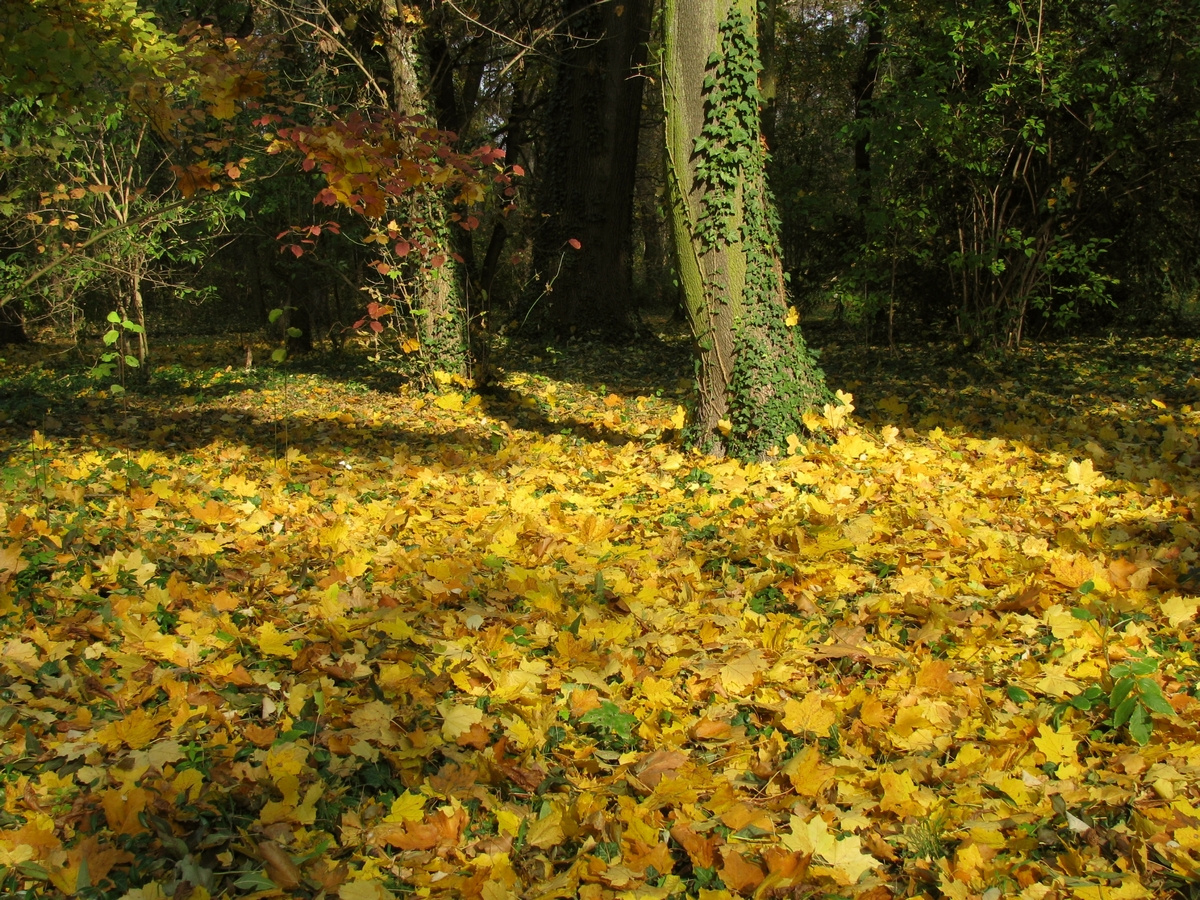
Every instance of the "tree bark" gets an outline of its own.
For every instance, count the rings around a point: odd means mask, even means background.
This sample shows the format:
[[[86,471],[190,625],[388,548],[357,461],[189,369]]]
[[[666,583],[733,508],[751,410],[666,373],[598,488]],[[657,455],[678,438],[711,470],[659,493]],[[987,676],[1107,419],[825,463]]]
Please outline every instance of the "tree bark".
[[[827,399],[824,377],[804,343],[785,292],[772,199],[767,188],[756,79],[759,68],[755,30],[756,3],[752,0],[666,0],[664,15],[664,91],[669,197],[679,273],[699,361],[699,396],[689,432],[702,449],[749,458],[779,450],[791,434],[803,434],[802,414]]]
[[[445,206],[434,195],[408,198],[403,211],[411,220],[425,223],[434,235],[429,259],[415,262],[411,284],[411,299],[424,362],[431,371],[466,378],[472,376],[463,282],[459,265],[455,260]],[[391,78],[391,91],[394,110],[404,116],[431,119],[419,78],[422,70],[417,27],[405,21],[404,5],[399,0],[383,0],[385,47]]]

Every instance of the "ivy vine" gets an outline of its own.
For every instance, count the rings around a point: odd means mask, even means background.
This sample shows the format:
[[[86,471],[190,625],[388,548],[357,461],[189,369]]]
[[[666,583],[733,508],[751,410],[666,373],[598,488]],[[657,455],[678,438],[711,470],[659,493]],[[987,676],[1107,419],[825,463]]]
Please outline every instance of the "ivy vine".
[[[720,48],[708,60],[709,73],[704,82],[706,100],[704,125],[694,147],[699,160],[695,176],[706,187],[696,233],[704,252],[739,245],[745,258],[746,277],[743,295],[734,320],[734,363],[729,382],[730,432],[726,440],[728,451],[745,458],[762,455],[781,445],[788,434],[802,432],[802,413],[829,400],[823,373],[797,330],[787,323],[776,209],[766,181],[767,152],[760,140],[758,73],[761,69],[753,19],[735,5],[720,26]],[[729,296],[717,291],[716,302],[729,302]]]
[[[737,240],[732,224],[737,218],[735,205],[739,182],[761,168],[762,149],[758,142],[760,94],[757,85],[760,66],[752,21],[735,5],[720,27],[721,48],[710,56],[703,88],[706,95],[706,120],[694,148],[699,160],[695,176],[706,188],[696,234],[705,250]]]

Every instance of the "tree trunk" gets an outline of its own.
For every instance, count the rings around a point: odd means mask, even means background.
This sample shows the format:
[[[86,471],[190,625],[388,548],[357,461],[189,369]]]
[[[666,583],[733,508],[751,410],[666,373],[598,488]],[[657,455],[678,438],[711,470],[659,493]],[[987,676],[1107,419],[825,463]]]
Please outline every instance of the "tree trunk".
[[[514,80],[511,105],[504,142],[505,161],[508,166],[520,165],[530,111],[525,85],[525,65],[519,63]],[[493,306],[493,288],[504,246],[509,234],[503,216],[495,218],[478,278],[481,295],[480,309],[484,316],[484,323],[489,329],[495,325],[486,319]]]
[[[597,330],[611,339],[625,339],[635,327],[632,285],[632,237],[633,203],[643,79],[638,69],[645,63],[651,11],[651,0],[628,0],[624,3],[593,4],[592,0],[564,0],[562,10],[572,42],[562,52],[550,114],[550,143],[540,207],[546,219],[537,237],[536,262],[545,279],[561,268],[550,295],[549,315],[556,331]]]
[[[757,86],[758,65],[754,0],[665,0],[664,82],[668,181],[678,269],[699,359],[699,398],[690,435],[702,449],[750,458],[784,447],[788,436],[803,433],[802,414],[827,399],[824,377],[804,343],[787,300],[779,254],[775,210],[766,183]]]
[[[865,4],[863,11],[867,24],[862,59],[853,85],[855,126],[856,130],[854,149],[855,171],[859,206],[864,212],[869,208],[872,198],[871,181],[870,134],[870,108],[878,78],[883,36],[883,14],[877,2]]]
[[[135,343],[135,355],[138,360],[140,377],[146,378],[145,366],[148,358],[148,347],[143,297],[141,288],[143,275],[145,268],[145,259],[140,255],[135,255],[130,261],[130,307],[132,314],[132,320],[140,329],[132,339]]]
[[[762,96],[761,117],[762,132],[768,151],[776,149],[777,93],[778,67],[776,56],[776,34],[777,0],[763,0],[760,4],[760,15],[758,23],[758,39],[762,69],[759,79],[760,92]]]
[[[471,373],[464,291],[459,264],[455,260],[445,206],[433,195],[409,198],[405,211],[412,221],[424,222],[434,234],[429,259],[415,263],[411,287],[413,308],[417,319],[417,330],[424,362],[430,371],[468,378]],[[406,116],[431,118],[417,77],[421,70],[416,27],[406,22],[401,0],[384,0],[385,48],[390,71],[392,101],[396,112]]]

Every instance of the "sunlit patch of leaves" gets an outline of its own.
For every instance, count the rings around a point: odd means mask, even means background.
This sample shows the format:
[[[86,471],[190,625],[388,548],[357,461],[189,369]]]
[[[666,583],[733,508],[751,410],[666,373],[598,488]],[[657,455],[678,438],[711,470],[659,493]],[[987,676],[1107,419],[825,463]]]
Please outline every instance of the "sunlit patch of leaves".
[[[1056,379],[1084,370],[1090,399],[1049,420],[1032,406],[1079,387],[1021,367],[1001,372],[1031,388],[997,391],[993,369],[951,375],[955,392],[898,370],[856,388],[864,415],[818,443],[753,464],[703,458],[670,443],[681,388],[668,376],[661,394],[636,365],[628,383],[605,352],[579,345],[531,367],[500,357],[500,393],[446,403],[413,390],[373,392],[359,374],[243,370],[192,345],[128,390],[129,411],[94,393],[53,423],[8,418],[0,480],[0,768],[7,794],[0,818],[1,889],[135,899],[177,893],[370,896],[623,895],[891,896],[1033,891],[1038,897],[1182,894],[1200,872],[1196,618],[1197,419],[1181,393],[1198,348],[1183,348],[1150,374],[1151,344],[1103,366],[1070,346],[1039,350]],[[31,358],[12,359],[12,378],[27,378]]]

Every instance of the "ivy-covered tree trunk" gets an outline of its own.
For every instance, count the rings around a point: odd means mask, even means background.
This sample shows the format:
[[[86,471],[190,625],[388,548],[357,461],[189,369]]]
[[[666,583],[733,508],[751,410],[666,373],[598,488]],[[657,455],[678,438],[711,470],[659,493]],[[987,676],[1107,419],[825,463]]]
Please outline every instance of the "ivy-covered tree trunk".
[[[643,79],[637,69],[644,64],[651,17],[651,0],[596,4],[590,0],[564,0],[561,11],[567,24],[549,114],[548,150],[539,206],[545,218],[537,234],[536,261],[544,283],[554,279],[547,309],[552,327],[560,333],[593,329],[611,339],[625,339],[633,332],[632,271],[633,265],[632,220]]]
[[[699,360],[699,398],[692,424],[693,437],[703,449],[751,458],[785,446],[788,435],[803,432],[802,414],[827,400],[824,377],[799,332],[796,313],[788,305],[778,246],[776,215],[765,177],[766,151],[762,144],[757,80],[760,67],[757,49],[754,0],[665,0],[664,95],[672,224],[681,282]]]
[[[431,252],[426,260],[414,264],[411,281],[412,299],[422,356],[428,370],[466,378],[472,375],[467,323],[470,314],[467,308],[462,273],[451,241],[447,211],[427,197],[407,201],[411,207],[407,212],[411,218],[424,223]],[[399,0],[383,0],[385,47],[391,81],[393,110],[405,116],[432,118],[422,90],[422,62],[417,24],[407,21],[410,15]]]

